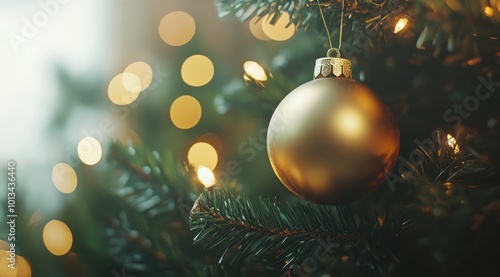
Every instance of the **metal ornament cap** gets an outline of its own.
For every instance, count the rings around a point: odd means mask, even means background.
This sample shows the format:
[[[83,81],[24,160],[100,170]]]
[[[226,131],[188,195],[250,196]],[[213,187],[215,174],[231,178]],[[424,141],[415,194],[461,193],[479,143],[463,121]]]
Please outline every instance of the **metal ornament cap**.
[[[352,79],[351,62],[347,59],[335,57],[324,57],[316,60],[314,71],[314,79],[331,77],[334,78],[341,77],[345,78]]]

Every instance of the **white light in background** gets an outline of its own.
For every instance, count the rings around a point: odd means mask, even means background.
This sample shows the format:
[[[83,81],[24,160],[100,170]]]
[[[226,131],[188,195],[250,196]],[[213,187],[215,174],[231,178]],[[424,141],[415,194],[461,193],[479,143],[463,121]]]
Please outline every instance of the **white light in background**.
[[[24,186],[29,186],[29,197],[43,200],[53,205],[44,205],[44,209],[56,212],[59,201],[59,194],[52,189],[47,189],[51,184],[51,168],[56,160],[60,159],[54,155],[62,154],[68,143],[60,134],[49,129],[56,108],[60,103],[60,80],[57,72],[59,67],[70,75],[90,79],[94,76],[98,77],[100,71],[108,70],[102,62],[108,54],[108,41],[106,31],[105,17],[109,16],[105,1],[91,0],[34,0],[30,1],[0,1],[0,61],[0,81],[2,85],[0,107],[0,123],[3,127],[3,134],[0,139],[0,152],[4,157],[17,160],[19,167],[25,173],[19,176]],[[26,203],[38,204],[26,199]]]

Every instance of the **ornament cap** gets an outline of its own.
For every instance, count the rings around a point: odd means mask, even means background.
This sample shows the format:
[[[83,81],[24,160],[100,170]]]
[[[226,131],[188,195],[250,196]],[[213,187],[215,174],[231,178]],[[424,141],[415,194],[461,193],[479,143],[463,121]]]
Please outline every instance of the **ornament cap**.
[[[336,78],[340,77],[345,78],[352,79],[351,62],[347,59],[336,57],[324,57],[316,60],[314,71],[314,79],[325,78],[329,77],[332,78]]]

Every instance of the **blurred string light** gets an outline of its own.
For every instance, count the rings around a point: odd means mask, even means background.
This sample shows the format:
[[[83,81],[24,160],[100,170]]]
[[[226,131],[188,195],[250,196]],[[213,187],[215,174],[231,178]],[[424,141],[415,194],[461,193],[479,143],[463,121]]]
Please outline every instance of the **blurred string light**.
[[[10,257],[10,253],[6,252],[10,249],[6,248],[4,249],[3,244],[0,248],[0,277],[31,277],[32,275],[31,267],[27,260],[23,257],[16,253],[15,259],[15,268],[9,267],[10,262],[8,258]]]
[[[199,121],[201,117],[202,113],[202,109],[200,104],[197,99],[191,96],[187,95],[183,95],[174,100],[170,108],[170,118],[172,122],[177,128],[182,129],[188,129],[194,127]]]
[[[134,75],[138,77],[140,81],[140,90],[141,92],[148,88],[151,83],[153,78],[153,74],[152,69],[146,62],[141,61],[137,61],[137,62],[132,63],[125,68],[124,73],[129,73]]]
[[[198,166],[197,173],[198,178],[203,185],[207,188],[213,186],[216,182],[216,180],[214,175],[212,171],[208,168],[204,166]]]
[[[193,165],[196,170],[200,166],[204,166],[213,171],[217,165],[218,161],[218,156],[217,152],[213,146],[205,142],[198,142],[193,144],[188,151],[188,156],[187,154],[189,164]]]
[[[265,35],[271,39],[277,41],[284,41],[290,39],[294,35],[295,31],[295,25],[292,23],[290,23],[290,17],[288,13],[282,12],[279,16],[277,21],[273,25],[270,19],[274,18],[274,14],[269,14],[263,18],[262,29]]]
[[[263,23],[264,21],[262,17],[256,16],[249,21],[249,29],[252,35],[259,40],[268,41],[271,39],[264,33],[263,28]]]
[[[58,163],[53,167],[52,174],[52,179],[55,186],[58,190],[64,193],[72,193],[76,189],[77,185],[77,176],[75,170],[69,165],[65,163]]]
[[[484,14],[489,17],[492,17],[494,14],[494,9],[490,6],[485,6],[484,9]]]
[[[214,75],[214,67],[212,61],[208,57],[201,55],[197,54],[190,57],[186,59],[182,65],[181,70],[181,76],[184,82],[189,85],[195,87],[199,87],[205,85],[210,82]]]
[[[453,150],[454,154],[456,154],[460,152],[460,148],[456,140],[452,135],[448,134],[447,135],[447,140],[448,144]]]
[[[111,101],[112,102],[117,105],[126,105],[130,104],[136,100],[141,90],[141,82],[140,78],[136,75],[131,73],[120,73],[113,78],[110,82],[108,88],[108,96]]]
[[[158,31],[161,38],[166,44],[173,46],[179,46],[183,45],[187,43],[191,40],[195,33],[196,28],[194,19],[188,13],[181,11],[174,11],[164,16],[160,22]]]
[[[43,240],[44,244],[49,252],[56,256],[61,256],[66,254],[71,249],[73,241],[72,233],[68,226],[64,223],[58,220],[52,220],[46,224],[43,230]]]
[[[244,77],[251,79],[253,79],[259,82],[267,81],[267,76],[265,71],[257,62],[253,61],[246,61],[243,65],[244,70],[245,74]]]
[[[77,149],[78,156],[82,162],[88,165],[94,165],[98,163],[102,157],[102,149],[101,145],[99,141],[92,137],[84,137],[79,143]]]
[[[410,22],[410,18],[406,15],[402,15],[397,21],[394,28],[394,34],[396,34],[400,32],[407,27],[408,23]]]
[[[153,73],[151,67],[146,62],[140,61],[132,63],[125,68],[124,72],[118,74],[111,80],[108,86],[108,96],[111,101],[112,102],[117,105],[126,105],[130,104],[136,100],[141,92],[148,88],[153,78]]]

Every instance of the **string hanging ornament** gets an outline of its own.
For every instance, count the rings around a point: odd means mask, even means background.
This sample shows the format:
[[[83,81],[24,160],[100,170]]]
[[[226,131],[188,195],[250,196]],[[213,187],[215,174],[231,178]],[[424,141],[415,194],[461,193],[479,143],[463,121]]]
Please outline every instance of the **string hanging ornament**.
[[[296,88],[285,97],[276,108],[270,121],[267,136],[267,149],[270,162],[275,173],[285,187],[298,196],[315,203],[327,205],[347,204],[365,197],[379,188],[394,166],[397,158],[400,144],[398,127],[392,112],[370,88],[352,79],[351,62],[341,57],[342,35],[345,1],[342,0],[338,47],[334,49],[320,2],[317,0],[320,14],[326,30],[330,47],[325,57],[317,59],[314,68],[314,79]]]

